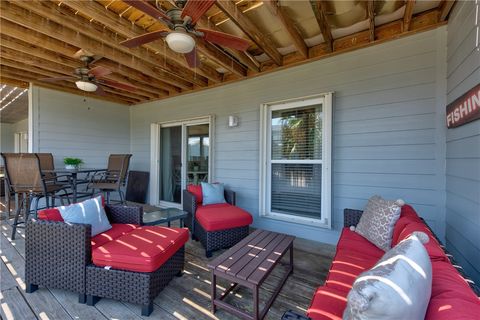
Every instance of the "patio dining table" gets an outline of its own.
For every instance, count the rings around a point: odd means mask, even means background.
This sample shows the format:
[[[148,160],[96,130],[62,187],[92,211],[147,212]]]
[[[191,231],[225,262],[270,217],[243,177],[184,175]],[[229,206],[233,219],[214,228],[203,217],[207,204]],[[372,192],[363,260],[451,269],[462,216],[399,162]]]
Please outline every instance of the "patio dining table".
[[[78,192],[77,188],[79,183],[78,176],[80,174],[88,174],[100,172],[108,170],[105,168],[79,168],[75,169],[57,168],[59,169],[49,170],[45,170],[42,172],[51,173],[55,173],[61,175],[67,175],[71,177],[72,197],[73,203],[76,203],[77,201],[78,196]]]

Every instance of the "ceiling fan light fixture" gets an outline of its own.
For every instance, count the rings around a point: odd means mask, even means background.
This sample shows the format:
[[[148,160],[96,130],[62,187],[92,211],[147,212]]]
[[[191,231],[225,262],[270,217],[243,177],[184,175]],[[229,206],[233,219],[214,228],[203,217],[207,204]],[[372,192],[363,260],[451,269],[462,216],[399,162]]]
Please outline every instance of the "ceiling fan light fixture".
[[[78,89],[89,92],[95,92],[97,89],[98,88],[96,84],[87,81],[79,80],[75,82],[75,83]]]
[[[169,47],[169,48],[178,53],[188,53],[192,51],[194,49],[195,45],[195,40],[189,35],[183,32],[175,31],[170,33],[169,33],[165,39]]]

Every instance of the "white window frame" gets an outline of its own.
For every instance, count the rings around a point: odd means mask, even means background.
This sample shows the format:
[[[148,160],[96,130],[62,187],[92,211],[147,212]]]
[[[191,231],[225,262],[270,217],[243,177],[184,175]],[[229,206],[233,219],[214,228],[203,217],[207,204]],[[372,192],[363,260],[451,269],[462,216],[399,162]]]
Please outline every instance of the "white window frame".
[[[333,93],[329,92],[313,96],[304,97],[290,100],[267,103],[261,105],[260,126],[260,193],[259,197],[260,201],[260,217],[267,218],[331,229],[331,181],[332,135],[332,97]],[[299,161],[291,160],[271,160],[271,119],[272,111],[286,109],[305,107],[322,104],[322,160],[305,160],[301,163],[322,164],[322,176],[321,215],[320,219],[292,215],[270,211],[271,203],[271,164],[276,163],[296,163]]]
[[[209,167],[208,182],[214,181],[214,163],[213,159],[214,153],[214,145],[215,123],[213,114],[208,116],[172,121],[151,124],[151,131],[150,176],[151,185],[150,190],[150,204],[156,206],[163,208],[167,208],[171,207],[182,208],[183,200],[183,192],[180,204],[159,200],[160,190],[160,154],[161,150],[160,143],[160,136],[161,128],[180,126],[182,127],[182,160],[181,158],[182,165],[181,174],[182,186],[182,190],[186,188],[186,182],[187,169],[185,165],[186,161],[187,145],[185,140],[187,127],[202,124],[209,124],[209,138],[210,142],[209,151],[209,160],[208,165]]]

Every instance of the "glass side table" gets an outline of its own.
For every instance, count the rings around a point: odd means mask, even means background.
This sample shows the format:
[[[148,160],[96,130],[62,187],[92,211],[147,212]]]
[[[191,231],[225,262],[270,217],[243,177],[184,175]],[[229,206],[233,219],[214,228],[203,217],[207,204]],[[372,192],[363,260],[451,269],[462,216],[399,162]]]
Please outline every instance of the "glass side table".
[[[187,212],[180,209],[174,208],[166,208],[164,209],[159,209],[155,211],[149,212],[145,212],[143,216],[143,221],[144,225],[156,225],[166,223],[169,228],[171,226],[171,222],[176,220],[180,220],[180,227],[183,228],[184,226],[184,220],[188,214]]]

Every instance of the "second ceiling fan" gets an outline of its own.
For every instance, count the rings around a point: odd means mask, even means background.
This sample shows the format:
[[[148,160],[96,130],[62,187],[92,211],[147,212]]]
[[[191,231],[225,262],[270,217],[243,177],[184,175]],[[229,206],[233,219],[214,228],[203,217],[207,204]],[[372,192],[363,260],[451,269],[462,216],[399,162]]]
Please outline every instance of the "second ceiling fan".
[[[200,64],[195,47],[195,40],[191,35],[203,38],[211,43],[242,51],[246,51],[250,45],[249,41],[226,33],[200,28],[196,28],[195,24],[200,19],[202,15],[212,7],[216,0],[181,0],[175,1],[176,7],[165,12],[151,5],[143,0],[123,0],[124,2],[148,15],[165,23],[171,31],[160,30],[147,33],[121,42],[121,44],[129,48],[139,46],[165,37],[165,39],[170,49],[176,52],[184,54],[187,62],[190,67],[195,67]]]

